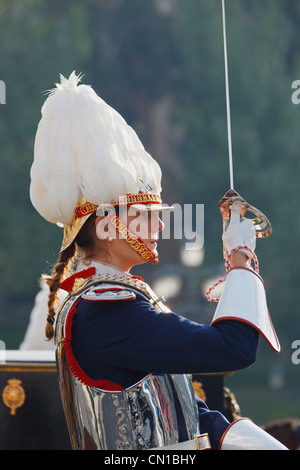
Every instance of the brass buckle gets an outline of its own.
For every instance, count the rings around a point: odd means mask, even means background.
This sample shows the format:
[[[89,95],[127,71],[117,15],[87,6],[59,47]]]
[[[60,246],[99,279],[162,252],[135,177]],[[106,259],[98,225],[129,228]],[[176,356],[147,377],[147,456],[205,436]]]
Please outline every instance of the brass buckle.
[[[194,437],[197,446],[197,450],[204,450],[211,449],[210,441],[207,433],[203,434],[201,434]]]

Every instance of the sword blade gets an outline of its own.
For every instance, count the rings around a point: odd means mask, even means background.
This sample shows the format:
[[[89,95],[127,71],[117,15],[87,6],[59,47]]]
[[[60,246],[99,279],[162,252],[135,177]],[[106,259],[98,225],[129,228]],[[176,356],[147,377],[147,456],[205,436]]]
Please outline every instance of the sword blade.
[[[227,121],[228,150],[229,152],[229,162],[230,184],[230,189],[234,189],[233,165],[232,146],[231,123],[230,99],[229,87],[228,68],[227,42],[226,23],[225,0],[222,0],[222,12],[223,32],[224,54],[225,76],[226,105]]]

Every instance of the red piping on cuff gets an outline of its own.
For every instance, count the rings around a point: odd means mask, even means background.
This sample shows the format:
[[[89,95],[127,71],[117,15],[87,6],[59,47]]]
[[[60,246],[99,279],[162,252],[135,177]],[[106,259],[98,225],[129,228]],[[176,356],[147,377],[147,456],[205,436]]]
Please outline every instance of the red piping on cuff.
[[[263,284],[264,284],[264,282],[260,275],[253,270],[252,269],[241,266],[237,266],[232,268],[228,271],[227,276],[231,271],[236,270],[240,270],[240,269],[248,271],[255,275],[260,279]]]
[[[222,436],[220,440],[219,446],[219,450],[223,450],[221,448],[224,440],[226,436],[226,435],[231,427],[236,423],[242,420],[247,420],[252,421],[252,420],[246,417],[241,417],[243,418],[239,418],[234,421],[227,427]]]
[[[211,326],[213,326],[217,323],[221,321],[231,320],[238,321],[245,323],[249,325],[259,332],[261,336],[265,339],[272,349],[277,353],[279,353],[281,348],[279,343],[277,337],[276,333],[275,333],[273,325],[270,318],[270,321],[274,335],[277,345],[277,349],[272,345],[270,341],[262,332],[258,326],[247,320],[242,318],[234,317],[226,316],[228,317],[222,317],[217,319],[211,323]]]

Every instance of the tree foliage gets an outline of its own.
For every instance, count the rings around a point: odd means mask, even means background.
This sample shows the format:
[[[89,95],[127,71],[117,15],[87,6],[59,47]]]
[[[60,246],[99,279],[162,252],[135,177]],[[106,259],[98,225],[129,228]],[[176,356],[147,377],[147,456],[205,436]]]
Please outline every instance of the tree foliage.
[[[90,84],[135,127],[145,144],[150,146],[151,106],[167,97],[172,103],[172,119],[181,136],[172,134],[164,136],[173,153],[173,165],[161,155],[157,159],[169,177],[178,199],[170,202],[205,203],[205,266],[211,266],[222,261],[221,224],[217,203],[229,187],[221,2],[214,0],[167,1],[172,8],[163,15],[158,0],[92,0],[82,1],[2,0],[0,5],[1,55],[0,79],[6,83],[7,105],[0,105],[0,191],[2,206],[0,265],[0,325],[12,320],[26,324],[40,273],[50,268],[54,262],[62,236],[61,230],[42,220],[32,207],[29,198],[30,168],[33,156],[34,136],[45,96],[43,92],[59,80],[59,73],[67,75],[73,70],[84,73],[84,82]],[[257,249],[275,323],[288,339],[292,333],[292,324],[297,321],[298,309],[295,299],[298,279],[298,236],[300,220],[297,210],[299,195],[298,175],[299,171],[299,108],[291,102],[291,83],[300,76],[299,37],[300,8],[294,0],[231,0],[227,5],[227,28],[235,189],[251,204],[261,209],[273,223],[273,233],[270,239],[258,241]],[[172,172],[175,165],[180,169],[175,177]],[[25,302],[25,310],[16,306]]]
[[[295,262],[299,252],[298,234],[300,221],[297,209],[300,189],[298,180],[300,167],[299,150],[299,108],[291,103],[291,84],[299,75],[299,54],[296,49],[299,20],[299,8],[292,2],[282,0],[261,2],[252,0],[227,2],[227,34],[235,189],[251,204],[263,211],[272,222],[273,232],[271,238],[257,241],[257,250],[261,263],[261,272],[266,284],[272,315],[284,341],[292,333],[286,317],[293,323],[298,321],[298,307],[295,298],[298,281],[298,266]],[[187,79],[186,85],[182,90],[176,116],[184,127],[185,135],[181,147],[186,169],[182,190],[186,197],[205,204],[206,218],[205,238],[207,249],[206,263],[212,264],[219,259],[220,222],[216,209],[216,203],[229,188],[229,181],[223,48],[221,7],[218,2],[191,0],[185,4],[176,25],[177,44],[181,52]]]

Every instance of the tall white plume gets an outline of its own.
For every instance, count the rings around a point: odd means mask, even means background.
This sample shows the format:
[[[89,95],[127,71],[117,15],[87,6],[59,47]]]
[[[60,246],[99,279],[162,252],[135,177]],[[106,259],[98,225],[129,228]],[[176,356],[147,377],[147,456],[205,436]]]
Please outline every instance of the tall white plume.
[[[117,202],[119,197],[128,193],[136,194],[140,188],[140,180],[150,185],[154,193],[161,193],[161,171],[159,165],[144,148],[136,133],[125,121],[120,114],[101,99],[89,85],[78,84],[82,78],[73,72],[68,79],[60,75],[61,81],[50,93],[42,108],[42,116],[37,129],[34,150],[34,159],[31,169],[30,197],[35,208],[45,219],[53,223],[70,224],[77,204],[84,196],[90,203],[99,204]]]

